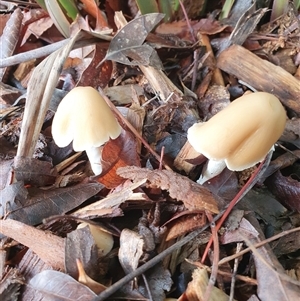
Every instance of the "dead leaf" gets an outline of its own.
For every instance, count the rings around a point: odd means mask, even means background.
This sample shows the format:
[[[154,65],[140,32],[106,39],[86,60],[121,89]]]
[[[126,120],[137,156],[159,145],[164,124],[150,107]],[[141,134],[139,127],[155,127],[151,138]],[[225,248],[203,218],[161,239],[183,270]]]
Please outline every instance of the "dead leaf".
[[[300,148],[300,118],[291,118],[293,119],[288,119],[286,125],[285,130],[280,140],[291,142],[293,143]]]
[[[78,272],[76,264],[76,260],[79,259],[83,265],[84,269],[89,275],[91,277],[96,279],[99,272],[98,267],[98,250],[93,237],[90,232],[89,227],[84,228],[75,230],[70,233],[68,233],[65,244],[65,260],[66,272],[70,275],[76,279],[78,278]]]
[[[159,34],[168,36],[169,35],[175,35],[183,40],[192,41],[191,33],[188,27],[186,20],[180,20],[175,22],[169,23],[165,23],[161,24],[156,28],[155,32]],[[189,20],[191,26],[195,32],[199,32],[203,34],[213,35],[218,33],[224,31],[224,29],[228,27],[228,25],[223,25],[218,21],[211,17],[212,18],[203,18],[197,22],[198,21]]]
[[[149,202],[150,200],[146,198],[144,194],[140,193],[134,193],[133,190],[145,183],[145,179],[133,184],[124,183],[127,184],[118,190],[110,194],[105,198],[95,202],[85,207],[78,210],[71,215],[81,218],[92,218],[99,217],[103,215],[107,215],[118,216],[123,215],[123,213],[118,207],[123,203],[128,200],[139,200]]]
[[[29,39],[31,35],[33,35],[37,38],[40,38],[43,34],[44,33],[53,26],[53,21],[48,15],[44,15],[44,12],[40,10],[33,10],[30,13],[32,17],[25,33],[22,42],[21,46],[22,45]]]
[[[280,171],[276,171],[272,176],[267,179],[266,183],[269,189],[277,198],[282,204],[284,206],[290,210],[300,212],[300,180],[293,179],[291,176],[287,177],[283,176]]]
[[[169,292],[173,283],[170,272],[161,265],[158,264],[153,268],[147,271],[145,274],[146,281],[152,296],[153,300],[158,301],[164,301],[166,297],[165,292]],[[139,290],[144,296],[148,296],[148,289],[147,289],[145,284],[141,284],[139,288]]]
[[[193,279],[188,285],[186,292],[178,299],[178,301],[182,301],[186,300],[191,301],[198,301],[203,300],[208,284],[208,278],[207,271],[204,269],[198,268],[194,270],[193,275],[192,274]],[[229,296],[226,294],[221,290],[216,287],[213,287],[209,300],[212,301],[225,301],[229,300]]]
[[[79,301],[89,301],[96,297],[96,294],[86,286],[78,282],[70,276],[66,274],[56,271],[48,270],[40,273],[36,275],[29,281],[28,285],[35,289],[39,293],[43,294],[43,301],[53,301],[58,300],[62,301],[66,300]]]
[[[97,66],[101,60],[105,57],[106,49],[100,44],[96,44],[92,55],[92,59],[90,63],[86,69],[82,72],[81,76],[77,85],[80,86],[93,86],[96,90],[99,86],[104,89],[108,84],[111,78],[112,74],[112,63],[109,61],[105,61],[101,66],[97,68]]]
[[[77,259],[76,261],[77,265],[77,268],[79,272],[78,282],[79,282],[85,285],[91,289],[94,293],[98,294],[105,290],[106,288],[105,286],[95,281],[87,275],[82,264],[80,260]]]
[[[255,11],[255,4],[253,4],[243,13],[245,14],[241,15],[237,23],[236,24],[234,29],[228,39],[221,45],[220,46],[219,53],[226,49],[227,48],[231,45],[241,45],[245,42],[247,38],[255,29],[257,25],[261,19],[268,10],[267,8],[261,8]]]
[[[0,97],[0,104],[6,105],[12,105],[15,103],[16,99],[22,95],[21,91],[14,87],[3,83],[4,82],[0,82],[0,92],[1,90]],[[3,112],[1,108],[0,113],[1,120],[3,117],[2,112]],[[10,109],[16,109],[16,107],[12,107],[14,108],[7,108]],[[1,151],[2,153],[2,148]]]
[[[184,177],[172,171],[164,170],[150,170],[145,168],[141,168],[133,166],[118,169],[117,173],[121,176],[133,180],[134,182],[146,179],[150,182],[148,186],[154,187],[158,187],[169,192],[170,196],[171,197],[178,200],[183,202],[186,208],[190,210],[207,210],[213,213],[217,213],[219,212],[216,199],[212,193],[206,188],[192,181],[186,177]]]
[[[9,268],[2,276],[0,283],[0,289],[1,301],[17,301],[18,299],[20,289],[22,284],[24,284],[24,279],[20,274],[20,273],[17,269],[13,268]]]
[[[3,59],[8,57],[12,55],[13,54],[20,36],[20,32],[22,24],[23,14],[20,8],[16,8],[7,22],[4,29],[3,33],[0,38],[1,52],[0,58]],[[0,81],[6,82],[5,81],[4,76],[6,72],[7,68],[1,68],[0,71]]]
[[[290,151],[283,154],[279,156],[275,159],[271,161],[265,172],[262,176],[260,180],[261,184],[262,183],[269,177],[277,171],[284,168],[292,166],[300,157],[300,150],[293,150],[295,151]],[[299,124],[299,134],[300,132],[300,122]],[[290,168],[292,174],[293,168]]]
[[[7,186],[4,190],[0,191],[0,198],[1,202],[0,211],[0,215],[5,216],[10,219],[14,219],[30,225],[40,224],[44,218],[46,218],[52,215],[61,215],[75,208],[84,202],[84,201],[98,193],[104,186],[99,183],[80,184],[70,187],[45,191],[37,188],[26,190],[23,186],[23,182],[17,182],[17,183]]]
[[[96,19],[96,25],[95,30],[98,31],[108,27],[107,21],[105,17],[104,18],[104,13],[101,12],[96,1],[92,0],[82,0],[84,10],[87,12]]]
[[[137,152],[137,141],[131,133],[127,131],[122,131],[121,135],[117,139],[113,140],[109,140],[103,147],[102,154],[102,160],[101,162],[103,171],[101,175],[98,177],[98,181],[106,187],[110,189],[114,188],[121,184],[125,180],[116,173],[117,169],[121,167],[128,166],[140,166],[140,160],[139,155]]]
[[[217,85],[213,85],[209,87],[204,96],[199,104],[199,107],[202,113],[201,117],[205,117],[207,120],[209,119],[230,104],[230,95],[228,91],[225,87]]]
[[[24,16],[23,20],[23,24],[26,26],[26,30],[22,39],[22,41],[20,45],[23,46],[29,39],[32,34],[36,36],[38,38],[48,29],[53,25],[53,21],[51,21],[47,12],[43,9],[38,8],[40,9],[32,9],[24,11],[23,12]],[[43,24],[43,22],[46,17],[45,24]],[[39,20],[43,20],[40,23]]]
[[[300,248],[300,237],[298,232],[294,232],[286,235],[280,238],[276,241],[271,243],[270,244],[275,255],[278,257],[285,255],[289,256],[288,254],[295,252],[297,252]]]
[[[0,190],[4,189],[6,185],[7,187],[11,181],[12,177],[12,173],[13,159],[9,159],[11,160],[0,160]],[[1,144],[1,140],[0,142],[0,146],[2,146]],[[2,203],[1,201],[0,203]]]
[[[107,60],[112,60],[123,64],[130,65],[141,65],[152,66],[161,69],[161,62],[155,50],[149,45],[143,44],[147,36],[152,29],[164,18],[164,14],[155,13],[147,14],[134,19],[122,28],[114,37],[111,42],[105,58]]]
[[[269,301],[280,300],[285,301],[294,300],[298,300],[300,296],[300,287],[291,282],[293,280],[287,276],[283,268],[275,256],[272,250],[268,244],[267,244],[253,251],[253,256],[255,264],[258,284],[258,296],[260,300]],[[222,236],[221,240],[223,243],[238,242],[243,240],[247,240],[247,244],[253,244],[264,240],[264,236],[256,218],[251,213],[246,215],[247,219],[243,218],[238,229],[234,231],[226,231]],[[271,286],[273,290],[269,290]]]
[[[15,176],[17,181],[23,181],[26,185],[30,184],[38,187],[43,186],[54,184],[56,177],[56,173],[52,171],[52,164],[48,162],[39,160],[34,158],[24,158],[17,156],[14,159],[14,168]]]
[[[206,217],[204,213],[199,213],[195,214],[188,214],[182,215],[177,217],[177,216],[174,217],[163,226],[168,226],[169,229],[168,234],[166,238],[166,241],[177,238],[178,237],[194,230],[203,227],[206,223]]]
[[[118,255],[120,263],[122,267],[126,274],[130,273],[138,267],[140,259],[144,252],[143,253],[144,242],[143,238],[137,233],[128,229],[124,229],[121,233],[120,240],[120,246]]]

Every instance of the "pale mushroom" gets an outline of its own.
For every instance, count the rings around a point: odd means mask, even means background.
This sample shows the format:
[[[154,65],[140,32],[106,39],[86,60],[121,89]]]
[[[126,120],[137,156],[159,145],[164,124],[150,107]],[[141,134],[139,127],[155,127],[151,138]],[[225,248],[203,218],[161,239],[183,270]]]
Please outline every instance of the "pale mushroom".
[[[98,248],[101,257],[106,255],[112,250],[114,242],[112,234],[105,231],[100,227],[92,224],[90,224],[83,222],[78,225],[77,229],[82,229],[86,227],[89,227],[90,232]]]
[[[88,157],[91,164],[91,167],[96,176],[102,173],[102,167],[100,163],[101,159],[101,146],[106,143],[109,139],[116,139],[120,134],[122,129],[106,102],[94,88],[90,87],[77,87],[73,89],[63,98],[58,107],[52,123],[52,135],[55,142],[59,147],[64,147],[68,145],[73,141],[73,149],[76,151],[86,151]]]
[[[195,150],[209,159],[206,169],[198,181],[198,183],[202,184],[220,173],[227,166],[228,169],[234,171],[240,171],[251,167],[263,160],[284,131],[286,120],[286,113],[281,103],[274,95],[263,92],[258,92],[245,95],[230,103],[226,108],[215,115],[209,121],[202,123],[197,123],[188,129],[188,140]]]

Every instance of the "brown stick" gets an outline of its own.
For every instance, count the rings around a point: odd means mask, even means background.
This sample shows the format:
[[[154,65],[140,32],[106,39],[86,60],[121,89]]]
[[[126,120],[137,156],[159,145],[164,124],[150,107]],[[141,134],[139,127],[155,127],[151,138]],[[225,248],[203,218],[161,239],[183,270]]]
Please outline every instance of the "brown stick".
[[[8,219],[6,220],[0,220],[0,233],[11,238],[28,247],[35,253],[46,263],[50,265],[55,269],[64,271],[64,238],[59,237],[50,233],[43,231],[31,226],[27,225],[15,220]]]
[[[256,55],[241,46],[233,45],[221,53],[217,61],[217,66],[224,71],[237,77],[238,79],[243,81],[257,90],[272,93],[278,97],[286,107],[292,110],[300,116],[300,81],[298,80],[282,68],[260,58]]]

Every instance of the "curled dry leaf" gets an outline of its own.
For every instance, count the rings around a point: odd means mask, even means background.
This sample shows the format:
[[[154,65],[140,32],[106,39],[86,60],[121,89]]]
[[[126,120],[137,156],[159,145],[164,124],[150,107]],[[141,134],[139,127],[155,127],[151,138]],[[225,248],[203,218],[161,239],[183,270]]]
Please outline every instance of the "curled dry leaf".
[[[174,239],[189,232],[204,226],[206,223],[206,217],[204,213],[200,213],[183,215],[178,217],[175,217],[167,223],[169,230],[167,235],[166,240],[167,241]],[[169,224],[170,221],[170,226]]]
[[[1,59],[8,57],[12,55],[14,51],[20,36],[20,32],[22,24],[23,15],[21,9],[17,8],[13,13],[10,18],[6,24],[6,25],[0,39],[1,49],[1,53],[0,55]],[[7,69],[0,69],[0,78],[1,82],[6,80],[3,80],[6,70]]]
[[[103,147],[101,164],[103,169],[102,173],[98,179],[98,181],[110,189],[114,188],[123,182],[125,180],[119,176],[115,171],[120,167],[135,165],[136,166],[140,166],[140,160],[139,156],[137,152],[137,143],[135,139],[132,134],[126,131],[122,131],[122,132],[118,138],[114,140],[109,140]]]
[[[145,168],[141,168],[133,166],[128,167],[119,168],[117,172],[122,177],[133,180],[134,182],[139,181],[146,178],[149,182],[149,186],[154,187],[158,187],[169,192],[170,197],[178,200],[183,202],[186,208],[190,210],[207,210],[211,212],[216,214],[219,212],[216,199],[214,195],[206,188],[194,182],[187,178],[175,173],[176,172],[165,170],[150,170]]]
[[[90,288],[94,293],[98,294],[105,290],[106,288],[105,286],[95,281],[87,275],[81,262],[78,258],[76,261],[79,274],[78,281],[83,284]]]

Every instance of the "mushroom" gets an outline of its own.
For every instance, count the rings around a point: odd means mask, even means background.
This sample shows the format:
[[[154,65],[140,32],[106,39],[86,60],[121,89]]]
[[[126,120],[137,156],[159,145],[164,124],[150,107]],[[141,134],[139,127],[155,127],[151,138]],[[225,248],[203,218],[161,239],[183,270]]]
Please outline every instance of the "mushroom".
[[[94,88],[90,87],[77,87],[73,89],[63,98],[58,107],[52,123],[52,135],[55,142],[59,147],[64,147],[68,145],[73,141],[73,149],[76,151],[85,151],[91,164],[91,167],[95,175],[99,175],[102,171],[101,160],[101,146],[106,143],[109,139],[116,139],[120,134],[122,129],[106,102]]]
[[[113,247],[114,241],[112,234],[103,230],[101,227],[88,223],[83,222],[78,225],[77,229],[82,229],[86,227],[89,227],[90,232],[97,246],[99,251],[99,255],[102,257],[106,255],[111,251]]]
[[[202,123],[197,123],[188,129],[187,138],[194,149],[209,159],[206,169],[197,182],[201,184],[221,173],[226,166],[229,170],[236,171],[240,171],[251,167],[263,160],[284,131],[286,120],[286,114],[284,109],[278,98],[271,94],[263,92],[257,92],[242,96],[231,103],[223,110],[212,117],[209,121]]]

